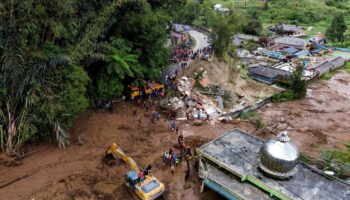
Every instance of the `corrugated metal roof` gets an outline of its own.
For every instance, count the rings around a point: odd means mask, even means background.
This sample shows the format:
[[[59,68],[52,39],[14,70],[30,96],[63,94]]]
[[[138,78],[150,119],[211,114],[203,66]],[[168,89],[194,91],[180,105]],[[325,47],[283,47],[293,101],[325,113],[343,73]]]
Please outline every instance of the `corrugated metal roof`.
[[[252,67],[248,69],[248,70],[250,74],[254,74],[270,78],[274,78],[278,76],[285,77],[290,76],[293,74],[290,72],[286,71],[271,67],[259,66],[255,67]]]
[[[292,37],[285,36],[287,37],[283,37],[277,38],[274,40],[276,44],[286,45],[287,46],[291,46],[295,47],[302,48],[307,44],[307,41],[303,39]]]

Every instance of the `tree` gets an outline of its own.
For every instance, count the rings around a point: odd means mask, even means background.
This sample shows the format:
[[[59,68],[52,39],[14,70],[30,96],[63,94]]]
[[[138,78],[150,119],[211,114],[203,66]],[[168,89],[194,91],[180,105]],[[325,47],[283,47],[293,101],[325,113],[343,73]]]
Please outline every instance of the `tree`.
[[[281,23],[277,23],[279,24],[274,25],[273,29],[276,34],[279,35],[284,35],[284,33],[283,24]]]
[[[257,35],[261,35],[260,34],[263,28],[261,22],[260,22],[258,14],[255,12],[254,12],[251,17],[251,18],[248,22],[243,28],[243,32],[247,34]]]
[[[267,10],[269,6],[268,7],[269,0],[263,0],[263,9],[266,10]]]
[[[223,13],[211,12],[209,15],[209,25],[211,29],[211,32],[210,37],[212,41],[212,47],[215,55],[220,59],[222,59],[225,54],[226,54],[231,43],[231,38],[233,35],[236,29],[235,22],[236,24],[236,18],[233,14],[229,13]]]
[[[343,43],[344,41],[344,33],[346,32],[347,28],[346,24],[344,20],[344,16],[341,14],[337,14],[333,19],[330,26],[328,27],[326,31],[326,35],[329,39],[333,41],[337,41]]]
[[[135,73],[140,74],[141,70],[139,69],[138,60],[138,56],[134,54],[130,54],[122,51],[118,51],[118,50],[112,47],[109,47],[109,55],[107,55],[107,70],[108,74],[110,74],[115,73],[119,79],[124,79],[125,75],[135,78]]]
[[[134,81],[133,79],[142,77],[150,79],[159,74],[160,68],[166,65],[168,61],[168,51],[164,46],[168,33],[167,26],[172,18],[162,9],[163,5],[170,9],[173,3],[180,7],[187,2],[183,0],[151,1],[155,5],[154,10],[147,1],[105,0],[98,1],[88,0],[81,1],[75,0],[62,0],[40,1],[25,0],[19,1],[5,0],[0,3],[0,130],[0,147],[8,152],[17,151],[25,142],[39,140],[56,139],[60,147],[64,147],[68,142],[69,133],[66,132],[75,116],[89,107],[86,95],[96,103],[114,96],[122,95],[124,86]],[[102,52],[98,48],[111,46],[115,48],[106,48]]]
[[[293,74],[291,82],[290,89],[293,93],[293,95],[294,99],[298,99],[304,97],[306,94],[307,88],[307,84],[306,80],[303,79],[303,75],[304,69],[302,65],[298,65],[296,69],[293,73]]]

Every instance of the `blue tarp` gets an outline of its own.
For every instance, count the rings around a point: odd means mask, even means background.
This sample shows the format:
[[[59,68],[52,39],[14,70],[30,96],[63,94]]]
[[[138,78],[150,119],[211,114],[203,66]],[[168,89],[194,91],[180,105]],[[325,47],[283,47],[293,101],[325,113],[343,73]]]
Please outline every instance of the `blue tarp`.
[[[308,56],[308,53],[305,51],[301,51],[294,54],[297,56]]]

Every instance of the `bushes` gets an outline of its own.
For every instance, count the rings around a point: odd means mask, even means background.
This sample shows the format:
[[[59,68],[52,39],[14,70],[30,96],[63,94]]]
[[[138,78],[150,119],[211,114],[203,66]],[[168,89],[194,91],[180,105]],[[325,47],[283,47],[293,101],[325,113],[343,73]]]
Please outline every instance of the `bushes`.
[[[350,62],[347,62],[344,67],[345,71],[348,71],[346,72],[350,73]]]
[[[282,93],[273,95],[272,98],[272,102],[275,103],[286,102],[294,99],[294,96],[293,91],[289,90],[286,91]]]

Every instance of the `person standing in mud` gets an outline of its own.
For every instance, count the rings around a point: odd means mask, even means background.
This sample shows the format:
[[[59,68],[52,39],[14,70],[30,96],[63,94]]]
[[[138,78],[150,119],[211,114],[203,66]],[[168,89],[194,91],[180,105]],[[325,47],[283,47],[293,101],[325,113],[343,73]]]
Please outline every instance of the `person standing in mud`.
[[[200,160],[198,155],[195,155],[194,158],[194,165],[193,166],[196,173],[197,175],[199,171],[199,160]]]
[[[181,131],[180,132],[178,135],[178,144],[181,148],[183,145],[183,143],[184,137]]]
[[[190,175],[190,167],[187,167],[185,171],[185,180],[186,182],[189,177]]]

